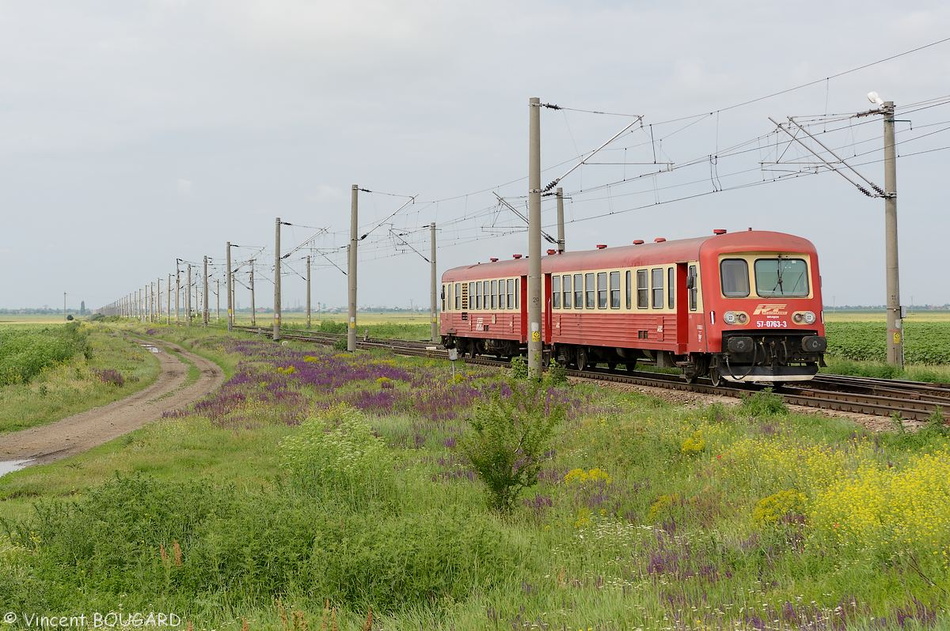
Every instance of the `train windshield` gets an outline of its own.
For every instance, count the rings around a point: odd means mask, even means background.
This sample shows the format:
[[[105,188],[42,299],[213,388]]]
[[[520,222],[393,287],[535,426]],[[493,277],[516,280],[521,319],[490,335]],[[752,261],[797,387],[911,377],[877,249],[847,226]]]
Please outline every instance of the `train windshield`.
[[[806,260],[779,256],[775,258],[764,258],[756,259],[754,265],[756,292],[761,297],[806,297],[809,293],[807,267]]]

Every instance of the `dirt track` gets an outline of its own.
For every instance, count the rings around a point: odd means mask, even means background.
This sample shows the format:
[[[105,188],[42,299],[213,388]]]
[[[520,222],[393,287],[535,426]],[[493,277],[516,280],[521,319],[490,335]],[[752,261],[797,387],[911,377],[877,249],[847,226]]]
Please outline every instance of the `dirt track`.
[[[127,398],[71,416],[51,424],[7,434],[0,434],[0,461],[17,460],[31,460],[30,464],[46,463],[82,452],[139,428],[161,417],[163,412],[177,409],[199,399],[220,386],[224,379],[223,372],[216,364],[170,343],[149,341],[144,343],[159,349],[157,356],[161,365],[161,373],[155,383]],[[176,351],[196,365],[201,372],[197,382],[185,386],[188,366],[177,358],[171,350]]]

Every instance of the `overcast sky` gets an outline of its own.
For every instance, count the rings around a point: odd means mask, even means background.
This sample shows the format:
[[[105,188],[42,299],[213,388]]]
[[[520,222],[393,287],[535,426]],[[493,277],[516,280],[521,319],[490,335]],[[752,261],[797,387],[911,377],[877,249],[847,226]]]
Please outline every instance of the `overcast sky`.
[[[227,241],[234,242],[234,263],[256,258],[257,305],[272,305],[275,217],[294,225],[282,228],[285,307],[304,301],[305,254],[313,256],[314,302],[343,307],[346,301],[343,248],[348,240],[351,184],[374,192],[360,194],[360,305],[429,305],[429,223],[437,222],[439,273],[449,267],[527,251],[527,235],[517,215],[498,206],[494,191],[526,211],[529,97],[571,109],[541,110],[543,182],[553,181],[630,123],[634,126],[560,182],[567,196],[567,249],[706,235],[714,228],[779,230],[810,238],[820,250],[826,305],[884,304],[884,201],[864,194],[773,125],[794,116],[816,140],[797,132],[816,151],[818,140],[875,185],[883,186],[882,116],[848,117],[874,107],[865,96],[872,89],[897,104],[898,196],[902,302],[950,303],[944,260],[950,226],[945,183],[950,172],[950,41],[950,5],[939,1],[782,3],[757,1],[635,2],[360,0],[334,2],[294,0],[0,0],[0,308],[62,306],[64,291],[71,307],[100,307],[160,279],[163,290],[179,259],[199,265],[209,255],[216,278],[222,276]],[[545,229],[554,234],[554,201],[543,205]],[[248,305],[248,290],[238,286],[238,302]]]

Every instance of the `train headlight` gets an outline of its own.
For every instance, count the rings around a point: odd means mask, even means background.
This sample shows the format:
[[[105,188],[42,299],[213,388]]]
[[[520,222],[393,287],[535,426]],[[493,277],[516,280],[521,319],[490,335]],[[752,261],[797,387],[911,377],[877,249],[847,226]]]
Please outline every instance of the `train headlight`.
[[[740,325],[748,322],[748,316],[746,313],[737,311],[728,311],[724,313],[723,318],[724,323],[728,325]]]
[[[793,321],[798,324],[803,324],[810,325],[816,323],[816,316],[814,312],[810,311],[801,311],[793,313]]]

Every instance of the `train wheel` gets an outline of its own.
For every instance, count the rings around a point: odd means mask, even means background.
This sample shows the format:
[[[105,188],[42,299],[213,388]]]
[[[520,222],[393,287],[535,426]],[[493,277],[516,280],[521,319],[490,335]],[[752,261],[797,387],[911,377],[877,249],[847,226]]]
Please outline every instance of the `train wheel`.
[[[709,376],[712,386],[718,388],[722,383],[722,379],[721,374],[718,367],[714,366],[709,368]]]
[[[615,371],[617,364],[616,362],[607,362],[608,370],[610,372],[615,372]]]
[[[588,358],[586,349],[583,347],[578,347],[575,352],[575,360],[576,366],[578,371],[585,371],[588,367]]]
[[[636,361],[632,360],[631,361],[627,361],[625,365],[626,371],[628,373],[632,373],[636,371],[637,363]]]

